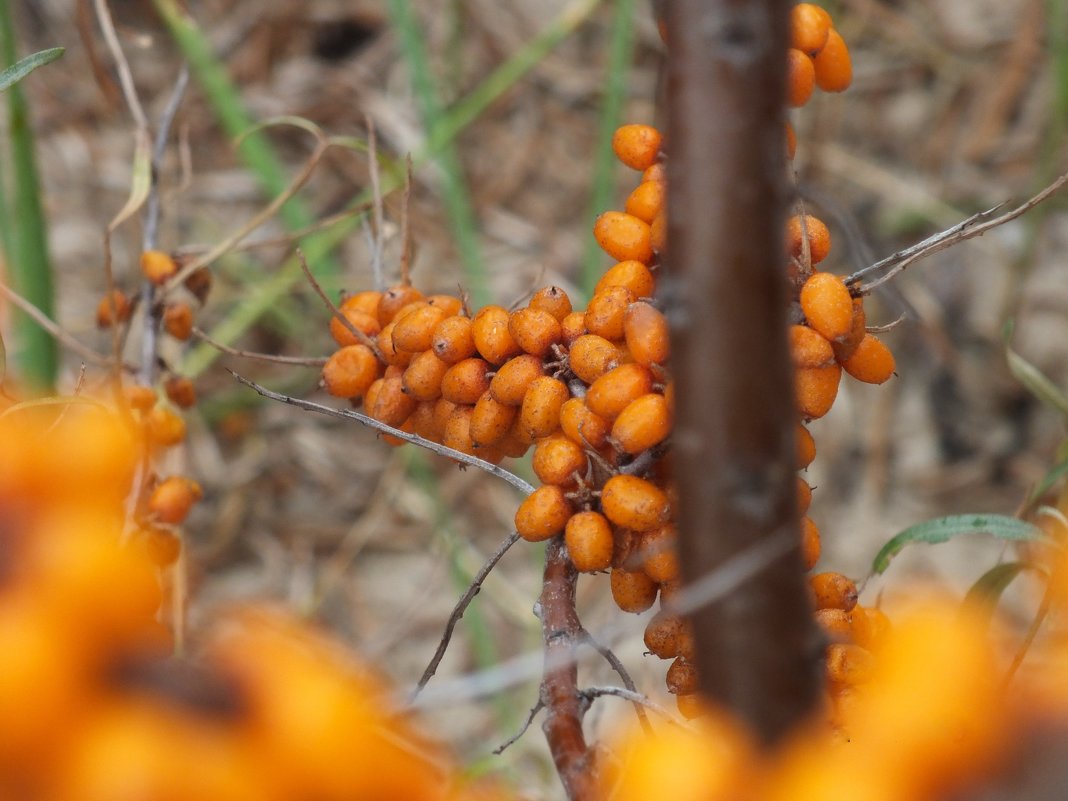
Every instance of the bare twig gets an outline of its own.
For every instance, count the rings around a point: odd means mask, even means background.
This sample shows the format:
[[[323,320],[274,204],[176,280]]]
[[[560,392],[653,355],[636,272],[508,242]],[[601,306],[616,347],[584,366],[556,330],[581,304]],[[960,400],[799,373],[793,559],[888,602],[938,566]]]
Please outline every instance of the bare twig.
[[[499,755],[516,742],[523,736],[532,724],[538,712],[544,708],[544,702],[539,698],[531,709],[526,720],[518,731],[503,743],[493,750],[494,755]]]
[[[107,45],[115,61],[125,101],[138,128],[148,130],[148,121],[137,94],[129,65],[124,55],[116,33],[107,0],[94,0],[94,8]]]
[[[630,702],[639,708],[648,709],[673,722],[676,716],[670,711],[641,693],[629,688],[625,688],[610,686],[597,686],[581,689],[579,694],[589,702],[598,697],[612,696],[621,698]],[[646,732],[652,732],[646,720]]]
[[[519,535],[515,531],[503,540],[496,550],[487,560],[473,578],[469,586],[455,606],[447,622],[443,635],[433,656],[412,693],[411,700],[415,699],[434,675],[450,643],[455,627],[476,595],[480,592],[482,585],[489,574],[508,550],[518,541]]]
[[[351,333],[355,336],[357,340],[369,348],[379,361],[385,361],[375,340],[358,328],[344,315],[336,304],[328,297],[311,271],[301,250],[297,249],[296,253],[302,270],[309,283],[323,302],[332,312],[334,317]]]
[[[354,410],[338,409],[313,402],[274,392],[230,370],[235,379],[251,388],[264,397],[325,415],[354,420],[383,434],[388,434],[446,457],[477,468],[502,479],[526,495],[532,494],[534,487],[519,477],[499,466],[473,456],[390,426]]]
[[[277,355],[250,351],[234,348],[217,341],[201,329],[194,327],[191,332],[196,336],[221,352],[238,357],[283,364],[321,367],[329,360],[325,357],[302,357]]]
[[[406,286],[410,284],[411,239],[409,217],[409,207],[411,195],[413,168],[413,164],[410,152],[406,158],[406,164],[405,183],[402,201],[401,224],[400,283]]]
[[[581,635],[584,642],[600,654],[620,677],[628,691],[637,695],[637,688],[631,676],[616,654],[609,648],[600,644],[587,630],[583,629]],[[652,734],[652,729],[641,703],[635,700],[634,705],[635,713],[643,730],[648,734]]]
[[[906,314],[903,313],[890,323],[879,325],[865,326],[865,332],[874,334],[888,332],[899,326],[906,318]]]
[[[110,367],[113,363],[112,359],[98,353],[85,345],[76,337],[63,329],[32,303],[0,281],[0,292],[14,305],[18,307],[59,342],[82,359],[97,366]]]

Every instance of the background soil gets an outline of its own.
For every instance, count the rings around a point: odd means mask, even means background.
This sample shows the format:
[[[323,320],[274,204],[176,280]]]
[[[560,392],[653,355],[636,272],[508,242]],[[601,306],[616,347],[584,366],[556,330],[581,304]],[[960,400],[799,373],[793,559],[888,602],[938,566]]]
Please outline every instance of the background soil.
[[[499,481],[387,445],[360,427],[259,400],[234,384],[224,365],[298,396],[321,399],[315,369],[261,364],[226,356],[197,378],[203,404],[189,416],[191,445],[174,465],[204,483],[208,497],[187,528],[192,628],[215,603],[272,598],[330,625],[406,689],[416,681],[437,643],[449,611],[469,576],[509,531],[517,496]],[[1068,210],[1063,196],[1010,225],[919,264],[879,294],[868,315],[875,324],[905,319],[886,339],[898,356],[899,376],[880,388],[845,383],[833,413],[812,426],[820,453],[808,479],[817,487],[812,515],[824,532],[824,566],[862,577],[877,546],[911,522],[952,512],[1012,512],[1053,460],[1064,424],[1013,380],[1005,365],[1002,326],[1016,319],[1015,347],[1063,387],[1068,386]],[[854,57],[855,85],[842,96],[819,96],[793,118],[799,135],[798,182],[807,203],[830,223],[836,243],[831,270],[851,271],[999,202],[1023,200],[1066,168],[1064,35],[1052,18],[1060,4],[1033,0],[845,0],[834,15]],[[589,184],[604,85],[612,4],[602,3],[577,30],[487,109],[457,140],[494,296],[507,306],[534,287],[555,282],[578,295],[578,266],[589,241]],[[370,0],[206,0],[189,4],[257,119],[286,114],[308,118],[332,134],[364,136],[366,116],[374,120],[382,150],[398,156],[418,149],[426,136],[384,4]],[[132,125],[90,8],[61,0],[16,3],[22,53],[62,44],[67,56],[25,81],[36,131],[63,327],[104,352],[110,341],[93,326],[93,310],[104,286],[101,232],[125,201],[131,171]],[[540,550],[527,545],[509,552],[460,626],[441,669],[427,724],[479,771],[498,771],[533,799],[559,795],[540,734],[534,730],[499,758],[489,752],[517,729],[536,697],[538,623],[530,611],[540,584]],[[177,119],[177,136],[163,169],[163,248],[216,243],[266,203],[194,80]],[[462,97],[569,5],[561,0],[419,0],[410,4],[421,20],[444,102]],[[181,56],[147,1],[113,0],[111,5],[140,95],[156,120],[172,87]],[[415,282],[426,291],[452,291],[464,280],[441,198],[441,172],[432,164],[418,170],[411,204]],[[308,287],[300,284],[239,342],[242,348],[295,355],[329,354],[328,315]],[[580,581],[580,610],[589,627],[614,646],[642,690],[664,702],[662,663],[641,656],[643,620],[613,611],[603,578]],[[1000,548],[975,541],[909,552],[866,591],[869,601],[909,574],[963,589],[1000,556]],[[219,262],[213,296],[197,324],[209,331],[255,286],[273,276],[289,250],[267,247],[233,254]],[[654,121],[662,49],[648,5],[639,1],[624,121]],[[317,215],[331,214],[368,185],[367,161],[361,153],[331,152],[302,195]],[[343,286],[358,290],[373,284],[365,238],[356,233],[342,246]],[[133,287],[141,230],[131,222],[114,241],[117,280]],[[515,666],[510,687],[472,699],[480,685],[441,682],[501,663]],[[307,133],[281,128],[270,136],[294,173],[313,147]],[[601,733],[630,714],[620,701],[598,701],[590,726]],[[399,197],[390,197],[387,267],[396,265]],[[619,683],[591,654],[582,678],[590,683]],[[617,207],[635,178],[622,167],[617,174]],[[265,240],[284,231],[272,221],[253,236]],[[63,381],[73,386],[79,364],[68,357]],[[533,652],[532,664],[504,661]],[[184,354],[165,352],[176,367]],[[1029,608],[1024,592],[1013,609]]]

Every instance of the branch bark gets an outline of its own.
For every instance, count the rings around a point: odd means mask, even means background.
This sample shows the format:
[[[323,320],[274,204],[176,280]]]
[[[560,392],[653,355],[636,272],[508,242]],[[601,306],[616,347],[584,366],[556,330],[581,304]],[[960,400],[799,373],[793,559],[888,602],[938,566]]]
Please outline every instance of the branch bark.
[[[804,584],[793,467],[795,411],[786,333],[787,297],[782,236],[786,196],[784,122],[788,3],[784,0],[674,0],[666,4],[668,49],[669,252],[665,256],[664,300],[673,328],[673,366],[677,383],[677,421],[673,437],[679,493],[679,541],[685,581],[694,582],[740,552],[773,538],[788,538],[789,547],[735,591],[692,614],[702,691],[747,721],[763,742],[772,743],[814,708],[819,692],[821,650]]]

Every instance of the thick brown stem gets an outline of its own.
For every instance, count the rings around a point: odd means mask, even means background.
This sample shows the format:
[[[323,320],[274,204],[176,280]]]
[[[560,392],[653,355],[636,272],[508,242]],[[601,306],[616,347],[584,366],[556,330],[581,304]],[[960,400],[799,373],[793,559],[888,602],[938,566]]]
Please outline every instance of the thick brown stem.
[[[680,547],[685,580],[691,584],[742,551],[777,538],[785,544],[753,578],[693,614],[702,691],[747,721],[764,742],[772,743],[812,709],[818,697],[820,646],[809,610],[800,555],[793,465],[795,412],[786,334],[786,285],[782,237],[785,195],[784,105],[788,7],[786,0],[673,0],[667,4],[668,53],[669,249],[662,286],[673,329],[673,366],[677,383],[677,421],[673,438],[681,504],[679,510]]]

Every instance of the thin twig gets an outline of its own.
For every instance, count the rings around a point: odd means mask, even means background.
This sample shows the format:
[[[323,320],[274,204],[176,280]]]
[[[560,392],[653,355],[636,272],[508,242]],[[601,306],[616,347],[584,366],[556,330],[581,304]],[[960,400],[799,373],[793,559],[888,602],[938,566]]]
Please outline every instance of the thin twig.
[[[907,314],[903,313],[890,323],[879,325],[865,326],[865,332],[875,334],[888,332],[899,326],[906,318]]]
[[[544,702],[539,698],[531,709],[526,720],[518,731],[504,742],[493,750],[493,755],[499,755],[516,742],[523,736],[532,724],[538,712],[544,708]]]
[[[148,130],[148,121],[137,94],[129,65],[124,55],[116,33],[107,0],[95,0],[94,5],[98,21],[109,50],[113,56],[126,103],[138,128]]]
[[[387,434],[446,457],[480,469],[505,481],[527,496],[535,490],[533,486],[514,474],[494,464],[462,452],[390,426],[354,410],[338,409],[313,402],[274,392],[230,370],[235,379],[251,388],[262,396],[310,411],[341,418],[354,420],[383,434]]]
[[[196,336],[221,352],[238,357],[276,363],[296,365],[321,367],[327,363],[328,357],[302,357],[277,355],[243,350],[231,347],[215,340],[201,329],[194,327],[191,332]]]
[[[406,158],[406,164],[405,183],[402,201],[401,218],[401,243],[400,268],[400,283],[405,286],[410,285],[410,275],[411,239],[409,217],[409,207],[411,195],[413,167],[412,158],[410,152]]]
[[[32,303],[0,281],[0,292],[13,304],[19,308],[30,317],[60,343],[84,360],[98,366],[109,367],[114,363],[111,358],[103,356],[85,345],[76,337],[63,329]]]
[[[412,693],[411,700],[415,699],[433,676],[446,652],[456,625],[463,616],[467,608],[480,591],[485,580],[503,556],[519,540],[519,535],[515,531],[503,540],[496,550],[486,561],[473,578],[469,586],[455,606],[446,624],[443,635],[433,656]]]
[[[641,693],[629,688],[625,688],[610,686],[595,686],[580,690],[580,695],[588,700],[592,700],[597,697],[610,696],[618,697],[628,701],[642,709],[648,709],[674,722],[676,716],[670,711]],[[645,730],[651,734],[651,726]],[[646,720],[646,726],[650,725]]]
[[[584,627],[581,632],[581,636],[584,642],[600,654],[620,677],[628,691],[637,695],[637,688],[632,678],[619,658],[611,649],[600,644]],[[653,731],[640,701],[634,701],[635,713],[644,732],[651,735]]]
[[[357,340],[369,348],[379,361],[385,361],[381,352],[375,340],[358,328],[344,315],[336,304],[328,297],[311,271],[301,250],[297,249],[296,253],[302,270],[311,286],[320,298],[332,312],[334,317],[351,333],[355,336]]]

